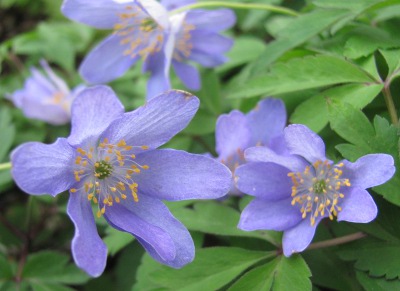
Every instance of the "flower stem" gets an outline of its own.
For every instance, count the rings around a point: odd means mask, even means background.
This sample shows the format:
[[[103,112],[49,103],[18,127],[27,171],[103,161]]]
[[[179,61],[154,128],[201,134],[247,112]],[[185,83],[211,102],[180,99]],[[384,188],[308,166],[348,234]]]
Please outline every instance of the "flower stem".
[[[269,11],[289,15],[294,16],[298,16],[298,13],[293,10],[274,5],[255,3],[234,3],[226,1],[210,1],[204,2],[196,3],[184,6],[176,9],[172,11],[172,14],[176,14],[185,11],[198,8],[209,7],[225,7],[237,9],[253,9]]]
[[[345,236],[324,241],[310,244],[307,250],[324,248],[338,245],[347,243],[353,241],[363,238],[367,236],[365,233],[361,232],[356,233]]]
[[[396,109],[394,103],[393,98],[391,94],[390,87],[390,83],[385,83],[384,88],[382,92],[384,96],[386,104],[391,120],[392,123],[397,126],[399,121]]]
[[[7,163],[0,164],[0,172],[2,170],[6,170],[11,168],[11,163],[9,162]]]

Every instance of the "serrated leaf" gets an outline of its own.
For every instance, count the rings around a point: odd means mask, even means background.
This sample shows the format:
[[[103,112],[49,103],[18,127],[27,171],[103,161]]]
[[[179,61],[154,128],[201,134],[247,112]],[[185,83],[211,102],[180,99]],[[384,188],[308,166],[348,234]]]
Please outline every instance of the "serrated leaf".
[[[393,243],[378,241],[374,242],[367,242],[354,244],[353,247],[349,247],[345,250],[339,252],[339,256],[344,260],[349,261],[355,261],[355,269],[367,272],[370,276],[379,277],[384,277],[387,279],[394,279],[400,277],[400,243]]]
[[[324,128],[329,122],[327,100],[339,100],[351,104],[359,109],[363,108],[373,100],[380,92],[384,85],[349,84],[332,88],[314,96],[302,103],[298,106],[290,118],[291,123],[299,123],[307,125],[311,129],[316,132],[318,132]]]
[[[275,252],[261,252],[251,251],[243,249],[230,247],[216,247],[198,250],[194,261],[180,270],[174,270],[170,268],[164,267],[151,274],[156,283],[171,290],[178,291],[189,291],[217,290],[230,282],[241,273],[248,268],[261,260],[269,258],[275,255]]]
[[[192,208],[183,208],[171,209],[171,210],[175,217],[183,223],[188,229],[198,231],[219,235],[224,235],[244,237],[253,237],[266,240],[275,245],[279,245],[281,236],[278,232],[270,231],[257,231],[247,232],[236,228],[240,218],[240,213],[233,208],[211,201],[209,202],[203,202],[195,203]]]
[[[286,290],[290,285],[290,290],[298,291],[307,290],[311,290],[311,282],[309,278],[311,273],[306,263],[300,255],[294,255],[288,258],[284,256],[280,256],[260,267],[253,269],[240,278],[228,291],[251,290],[275,290],[273,291]]]
[[[232,86],[229,91],[228,98],[247,98],[262,95],[274,95],[321,87],[338,84],[349,83],[375,83],[374,78],[357,66],[343,59],[337,57],[324,55],[319,55],[293,59],[285,63],[279,63],[273,66],[268,74],[254,77],[246,82],[246,84],[240,84],[240,86]]]
[[[365,291],[381,291],[396,290],[400,290],[400,280],[387,280],[383,278],[376,278],[369,276],[366,272],[356,271],[356,276],[358,280],[361,284]]]

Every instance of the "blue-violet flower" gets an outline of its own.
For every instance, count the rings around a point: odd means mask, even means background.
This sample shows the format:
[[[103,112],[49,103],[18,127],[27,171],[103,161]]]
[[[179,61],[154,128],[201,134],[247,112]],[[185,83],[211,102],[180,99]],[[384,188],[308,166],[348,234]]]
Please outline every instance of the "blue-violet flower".
[[[353,163],[346,160],[335,163],[325,157],[325,146],[321,138],[305,126],[301,125],[290,125],[284,131],[284,137],[290,154],[278,157],[262,147],[254,147],[246,150],[245,157],[248,162],[237,169],[235,173],[236,185],[241,191],[256,197],[242,212],[238,228],[248,231],[263,229],[267,230],[284,231],[283,238],[283,249],[284,255],[289,256],[293,253],[304,251],[311,242],[318,224],[322,219],[328,217],[332,219],[357,223],[367,223],[373,220],[377,214],[377,208],[371,196],[365,189],[382,184],[389,180],[395,172],[394,161],[390,155],[384,154],[370,154],[362,157]]]
[[[264,146],[275,152],[280,153],[284,150],[283,131],[286,125],[287,116],[284,103],[278,99],[268,98],[259,102],[253,110],[246,114],[234,109],[228,114],[224,114],[219,117],[216,124],[216,151],[218,155],[217,159],[230,168],[233,174],[238,166],[245,162],[244,155],[244,151],[248,148],[256,146]],[[242,194],[233,184],[230,194]]]
[[[53,72],[46,61],[42,60],[41,65],[47,75],[42,74],[37,68],[31,68],[31,76],[26,80],[23,88],[14,92],[14,93],[6,96],[13,102],[15,106],[22,110],[27,117],[44,121],[51,124],[56,125],[67,124],[70,120],[70,110],[72,102],[77,95],[86,87],[81,84],[71,91],[70,91],[66,83]]]
[[[188,88],[195,90],[200,89],[200,78],[197,69],[186,62],[193,61],[207,67],[214,67],[224,63],[227,59],[223,54],[229,50],[233,43],[231,39],[221,35],[220,32],[232,26],[235,22],[235,15],[230,9],[206,10],[192,10],[187,12],[175,13],[173,9],[195,2],[190,0],[162,1],[160,3],[154,0],[64,0],[62,11],[67,18],[101,29],[113,29],[113,33],[93,49],[86,57],[80,67],[80,73],[87,82],[94,84],[106,83],[121,76],[140,59],[144,60],[143,70],[150,72],[150,77],[147,87],[147,97],[151,98],[171,88],[169,75],[171,64],[179,77]]]
[[[12,165],[12,174],[18,186],[26,192],[33,195],[50,194],[54,196],[66,190],[70,192],[67,212],[75,226],[75,235],[72,242],[72,254],[77,265],[92,276],[98,276],[104,271],[107,255],[107,248],[100,238],[97,231],[91,203],[97,206],[97,217],[103,216],[112,227],[134,235],[152,257],[159,262],[178,269],[194,259],[194,247],[192,239],[188,231],[179,221],[175,219],[161,200],[208,199],[219,198],[229,191],[231,174],[225,166],[210,158],[172,149],[156,149],[186,127],[198,109],[199,101],[197,97],[182,91],[170,91],[154,98],[145,105],[131,112],[125,113],[122,105],[110,87],[98,86],[84,90],[72,104],[72,129],[69,138],[59,138],[55,143],[48,145],[36,142],[25,143],[14,150],[11,157]]]

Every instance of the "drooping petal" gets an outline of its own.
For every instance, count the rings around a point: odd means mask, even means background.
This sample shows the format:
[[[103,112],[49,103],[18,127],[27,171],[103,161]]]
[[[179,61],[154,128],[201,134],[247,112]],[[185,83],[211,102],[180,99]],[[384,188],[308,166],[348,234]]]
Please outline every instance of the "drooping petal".
[[[124,139],[128,145],[132,145],[141,146],[145,145],[151,148],[155,148],[165,143],[169,140],[176,134],[186,127],[196,112],[199,106],[199,99],[189,93],[183,91],[173,90],[162,94],[150,100],[143,106],[132,112],[126,113],[120,118],[111,123],[107,130],[103,133],[102,138],[108,138],[112,144]]]
[[[119,203],[107,208],[105,214],[105,218],[111,225],[117,229],[130,233],[135,236],[138,240],[146,249],[153,258],[162,263],[175,268],[179,268],[192,261],[194,257],[194,246],[190,235],[186,228],[177,220],[173,217],[166,206],[159,200],[141,194],[139,189],[139,202],[124,200]]]
[[[233,11],[229,9],[219,9],[211,10],[195,9],[188,12],[187,16],[187,20],[189,23],[194,25],[196,29],[201,30],[205,30],[209,31],[218,32],[225,30],[233,26],[236,21],[236,17]]]
[[[182,62],[174,61],[172,63],[175,71],[178,77],[179,77],[186,87],[192,90],[199,90],[201,87],[201,79],[198,70],[193,66]]]
[[[146,59],[145,66],[146,71],[150,72],[150,76],[147,83],[147,101],[157,96],[162,93],[171,89],[170,79],[169,76],[169,72],[170,68],[168,64],[168,60],[166,58],[165,51],[161,51],[151,55]]]
[[[100,84],[109,82],[123,75],[123,74],[141,57],[135,54],[132,58],[132,55],[126,53],[130,45],[129,43],[125,44],[121,44],[122,36],[116,34],[112,34],[105,39],[100,43],[88,54],[80,65],[79,72],[86,81],[91,84]]]
[[[244,193],[264,199],[264,200],[273,201],[289,198],[291,194],[291,189],[292,183],[288,177],[289,169],[273,163],[253,162],[255,163],[247,163],[238,167],[235,172],[235,184],[238,189]]]
[[[221,159],[226,159],[230,156],[237,153],[238,149],[242,151],[249,146],[250,138],[250,130],[245,116],[241,111],[234,110],[228,114],[224,114],[219,117],[216,124],[216,151]]]
[[[162,0],[160,1],[163,6],[166,7],[167,10],[173,10],[177,8],[195,3],[196,3],[196,0]]]
[[[98,137],[110,124],[114,120],[122,116],[124,112],[124,108],[118,98],[110,87],[101,85],[89,88],[82,91],[72,104],[72,126],[71,133],[68,139],[68,142],[73,145],[78,145],[92,137]]]
[[[212,54],[204,53],[204,52],[193,49],[188,59],[198,63],[203,66],[207,68],[211,68],[216,67],[223,64],[228,61],[227,57],[221,54]]]
[[[312,163],[318,160],[325,161],[325,146],[323,140],[316,134],[307,127],[303,125],[298,124],[294,124],[287,127],[284,131],[285,139],[289,150],[291,154],[295,154],[299,155],[303,157],[307,160]]]
[[[268,201],[257,198],[252,201],[249,204],[242,212],[238,228],[248,231],[257,230],[268,230],[283,231],[293,227],[299,223],[302,220],[299,208],[291,205],[291,198],[275,201]]]
[[[342,203],[339,205],[343,208],[338,214],[338,221],[345,221],[357,223],[367,223],[375,219],[377,215],[377,207],[373,199],[369,193],[365,190],[357,187],[350,187],[348,188],[343,188],[343,193],[345,196]]]
[[[246,161],[251,162],[271,162],[282,166],[287,168],[293,172],[303,171],[309,163],[308,163],[302,158],[298,156],[292,155],[280,155],[278,154],[268,147],[261,146],[257,146],[246,149],[244,154]]]
[[[290,229],[285,231],[283,235],[283,251],[285,256],[288,257],[295,253],[301,252],[306,249],[311,242],[314,236],[317,227],[319,223],[324,217],[316,217],[314,226],[311,226],[309,217],[307,217],[301,222],[297,225]]]
[[[248,122],[252,135],[252,144],[260,144],[264,145],[269,146],[271,139],[278,136],[283,134],[283,131],[286,125],[287,116],[285,106],[283,102],[280,99],[268,98],[259,102],[255,109],[251,111],[246,115]]]
[[[69,89],[67,85],[64,80],[63,80],[56,75],[45,60],[43,58],[40,62],[41,65],[45,71],[47,75],[52,82],[60,91],[65,93],[69,93]]]
[[[103,29],[112,29],[119,21],[119,14],[129,11],[126,8],[126,7],[133,4],[123,4],[108,0],[64,0],[61,10],[64,15],[70,19],[78,22],[83,23],[96,28]]]
[[[396,170],[394,166],[394,161],[392,156],[385,154],[369,154],[358,159],[356,162],[352,163],[348,161],[343,161],[345,165],[343,168],[343,177],[348,178],[352,186],[357,187],[364,189],[380,185],[388,181],[392,177]]]
[[[74,224],[75,228],[75,232],[71,247],[74,260],[77,266],[86,271],[90,276],[97,277],[101,275],[105,269],[107,257],[107,247],[101,239],[98,234],[90,203],[84,194],[84,193],[77,192],[75,193],[70,193],[70,197],[67,208],[67,212]]]
[[[214,32],[210,32],[202,30],[195,30],[191,32],[191,38],[190,40],[193,46],[193,50],[206,54],[211,55],[215,55],[222,54],[228,51],[233,45],[233,40],[230,38],[219,34]]]
[[[178,200],[199,199],[213,199],[222,197],[229,191],[231,184],[231,173],[228,168],[211,158],[200,155],[192,154],[182,151],[167,149],[144,152],[138,155],[135,160],[138,164],[150,166],[148,170],[144,170],[136,176],[136,180],[139,185],[139,190],[145,194],[154,198],[174,201]]]
[[[70,188],[76,182],[74,178],[72,166],[73,164],[74,153],[73,149],[64,138],[59,138],[55,143],[48,145],[36,142],[31,142],[21,145],[12,152],[11,157],[12,166],[11,173],[17,185],[24,191],[32,195],[50,194],[54,196]]]

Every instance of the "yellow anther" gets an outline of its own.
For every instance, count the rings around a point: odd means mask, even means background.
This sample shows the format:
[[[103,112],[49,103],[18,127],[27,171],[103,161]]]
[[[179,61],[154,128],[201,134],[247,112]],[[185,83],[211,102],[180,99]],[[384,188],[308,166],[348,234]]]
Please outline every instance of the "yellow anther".
[[[142,168],[146,170],[150,168],[149,167],[148,165],[143,165]]]
[[[95,164],[95,167],[99,167],[100,165],[97,161]]]
[[[133,147],[131,146],[125,146],[124,150],[125,149],[127,151],[131,150]]]
[[[121,194],[121,198],[124,199],[128,198],[127,197],[125,194]]]
[[[103,142],[106,144],[110,143],[109,142],[108,138],[104,138]]]
[[[144,145],[140,147],[143,148],[141,149],[145,150],[149,149],[149,146]]]
[[[131,158],[135,159],[137,157],[133,154],[131,154]]]
[[[120,198],[119,197],[115,197],[115,199],[116,203],[120,203]]]
[[[87,196],[87,197],[89,201],[93,199],[94,198],[94,194],[92,193]]]
[[[110,187],[110,189],[112,192],[116,192],[117,190],[118,189],[114,187]]]
[[[122,147],[126,146],[126,144],[125,140],[120,140],[117,144],[118,147]]]
[[[98,203],[98,199],[95,197],[93,197],[93,201],[96,205]]]
[[[132,191],[132,195],[135,202],[138,202],[139,200],[136,192],[132,190],[131,193]]]
[[[77,191],[77,189],[73,188],[71,188],[70,191],[72,193],[76,193]]]
[[[100,210],[98,210],[97,213],[97,218],[100,218],[102,214]]]
[[[107,162],[109,162],[111,158],[109,157],[111,156],[107,156],[103,159]]]
[[[104,214],[105,212],[105,207],[104,205],[101,209],[101,213]]]

